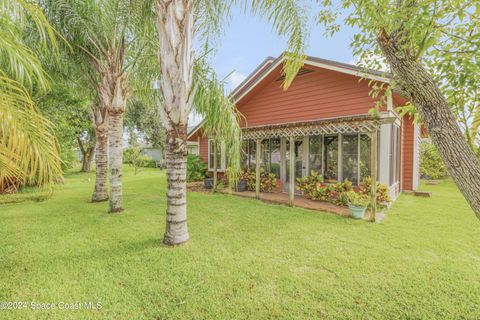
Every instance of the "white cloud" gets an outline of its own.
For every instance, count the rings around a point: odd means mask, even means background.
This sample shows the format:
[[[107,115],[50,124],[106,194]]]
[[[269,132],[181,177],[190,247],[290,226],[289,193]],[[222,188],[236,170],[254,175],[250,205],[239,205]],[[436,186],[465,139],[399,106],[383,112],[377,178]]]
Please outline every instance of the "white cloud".
[[[236,71],[234,71],[229,75],[228,80],[229,88],[230,90],[234,90],[240,83],[246,79],[246,75]]]

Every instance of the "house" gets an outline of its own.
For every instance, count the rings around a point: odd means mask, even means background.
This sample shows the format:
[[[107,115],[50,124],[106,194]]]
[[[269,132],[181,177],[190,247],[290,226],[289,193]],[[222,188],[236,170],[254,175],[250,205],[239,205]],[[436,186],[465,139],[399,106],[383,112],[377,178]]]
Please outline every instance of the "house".
[[[391,79],[383,73],[371,70],[366,71],[355,66],[313,57],[307,57],[303,67],[289,88],[283,91],[282,65],[285,57],[281,56],[277,58],[268,57],[232,93],[236,106],[244,117],[241,124],[243,137],[242,161],[245,167],[258,168],[257,163],[267,171],[275,173],[285,192],[291,190],[290,180],[307,175],[313,170],[320,172],[327,181],[343,181],[347,179],[358,185],[366,176],[371,176],[389,187],[391,198],[395,199],[401,191],[417,189],[419,182],[419,147],[420,129],[408,116],[400,117],[395,111],[395,107],[405,104],[406,100],[397,93],[387,97],[385,105],[380,108],[379,116],[374,116],[370,111],[376,104],[370,94],[369,79],[388,85]],[[200,156],[208,163],[209,170],[213,170],[213,158],[210,139],[203,134],[201,123],[189,133],[187,140],[198,143]],[[225,151],[221,147],[218,171],[225,171]],[[372,166],[379,168],[372,174]],[[376,150],[371,149],[372,144],[377,146]]]

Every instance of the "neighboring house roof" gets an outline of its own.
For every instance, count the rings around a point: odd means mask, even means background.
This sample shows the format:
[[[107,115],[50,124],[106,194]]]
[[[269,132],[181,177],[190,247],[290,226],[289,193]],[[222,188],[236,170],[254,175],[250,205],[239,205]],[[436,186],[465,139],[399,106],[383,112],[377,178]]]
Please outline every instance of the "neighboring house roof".
[[[382,82],[389,83],[391,79],[391,75],[392,74],[376,70],[362,68],[357,66],[339,62],[315,57],[307,56],[303,64],[352,75],[363,78],[370,79]],[[285,61],[285,55],[283,54],[276,58],[267,57],[249,76],[232,91],[231,95],[236,103],[240,100],[281,64]],[[203,121],[187,134],[189,139],[198,130],[202,127]]]

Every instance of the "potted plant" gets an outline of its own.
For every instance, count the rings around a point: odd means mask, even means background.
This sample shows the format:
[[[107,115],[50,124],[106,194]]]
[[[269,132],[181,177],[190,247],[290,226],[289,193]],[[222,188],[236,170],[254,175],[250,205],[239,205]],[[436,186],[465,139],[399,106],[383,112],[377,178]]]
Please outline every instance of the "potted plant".
[[[247,180],[240,178],[237,183],[236,190],[238,192],[242,192],[247,191]]]
[[[356,219],[362,219],[369,204],[369,198],[366,196],[361,194],[357,194],[357,193],[353,191],[349,191],[347,194],[348,201],[348,205],[351,216]]]
[[[211,176],[210,172],[208,172],[207,175],[204,180],[204,185],[205,189],[213,189],[213,180],[215,180]]]

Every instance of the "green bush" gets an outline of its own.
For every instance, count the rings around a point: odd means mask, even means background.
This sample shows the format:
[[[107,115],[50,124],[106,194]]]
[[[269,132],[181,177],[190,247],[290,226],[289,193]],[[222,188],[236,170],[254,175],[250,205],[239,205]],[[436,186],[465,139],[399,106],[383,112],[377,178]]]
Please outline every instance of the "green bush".
[[[262,167],[260,170],[260,192],[272,192],[276,189],[277,183],[277,179],[274,173],[266,173]],[[256,187],[256,172],[248,168],[243,171],[239,178],[247,181],[247,189],[250,191],[255,191]]]
[[[190,182],[195,181],[199,181],[203,180],[206,176],[207,165],[206,164],[201,158],[200,156],[196,155],[189,154],[188,156],[187,154],[187,181]]]
[[[433,144],[422,141],[420,149],[420,169],[421,177],[427,179],[440,179],[445,178],[446,174],[446,169],[444,164],[438,153],[438,152]]]
[[[126,163],[131,164],[134,168],[134,173],[135,175],[139,172],[140,168],[151,167],[156,167],[156,162],[150,157],[142,154],[141,149],[138,147],[132,147],[134,148],[129,148],[124,150],[123,155],[123,159],[124,163]]]

